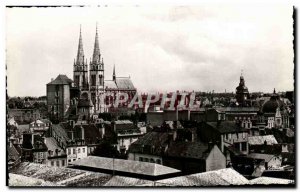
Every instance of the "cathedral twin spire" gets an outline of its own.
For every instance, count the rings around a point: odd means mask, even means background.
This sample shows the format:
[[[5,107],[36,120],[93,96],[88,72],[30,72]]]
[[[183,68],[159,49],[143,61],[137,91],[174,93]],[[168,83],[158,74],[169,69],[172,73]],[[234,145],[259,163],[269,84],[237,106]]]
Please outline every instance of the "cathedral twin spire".
[[[81,24],[80,26],[80,31],[79,40],[78,49],[76,61],[76,65],[84,65],[84,55],[83,46],[82,39],[81,28]]]
[[[98,64],[102,63],[103,65],[103,57],[101,63],[101,55],[99,46],[98,33],[98,28],[96,25],[96,33],[94,47],[93,55],[92,60],[92,64]],[[84,54],[82,38],[81,28],[81,24],[80,26],[80,30],[79,41],[77,55],[76,62],[75,60],[74,64],[79,65],[84,65],[87,63],[84,63]]]

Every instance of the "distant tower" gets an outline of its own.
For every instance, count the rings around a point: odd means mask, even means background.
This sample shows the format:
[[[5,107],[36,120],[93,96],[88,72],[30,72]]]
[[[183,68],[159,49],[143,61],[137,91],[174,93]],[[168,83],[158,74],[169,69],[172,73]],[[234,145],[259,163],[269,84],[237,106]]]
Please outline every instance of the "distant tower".
[[[85,57],[84,55],[82,39],[81,30],[81,25],[80,27],[80,32],[79,39],[78,50],[76,59],[74,59],[73,72],[73,78],[75,86],[79,88],[82,91],[87,91],[89,86],[88,85],[88,72],[87,59],[85,62]]]
[[[90,61],[90,89],[91,97],[94,107],[95,112],[102,112],[100,99],[101,99],[101,94],[105,93],[104,92],[104,66],[103,57],[101,57],[98,38],[98,29],[96,25],[96,33],[92,61]]]
[[[248,89],[245,85],[245,81],[242,73],[241,73],[239,86],[236,89],[236,99],[240,107],[241,106],[245,106],[246,104],[246,100],[248,99],[249,95]]]

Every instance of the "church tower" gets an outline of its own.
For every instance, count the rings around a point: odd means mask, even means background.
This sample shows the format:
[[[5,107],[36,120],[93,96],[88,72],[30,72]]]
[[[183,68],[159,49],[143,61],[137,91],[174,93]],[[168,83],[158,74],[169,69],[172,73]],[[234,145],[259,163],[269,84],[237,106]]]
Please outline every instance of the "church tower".
[[[74,59],[73,72],[73,78],[75,86],[79,88],[82,91],[87,91],[89,87],[88,78],[88,71],[87,60],[85,60],[84,52],[83,47],[81,29],[81,25],[80,28],[80,32],[79,39],[78,50],[76,59]]]
[[[246,101],[249,97],[249,93],[248,89],[245,85],[245,81],[242,73],[240,77],[240,82],[238,87],[236,89],[236,99],[240,107],[241,106],[246,106]]]
[[[95,38],[94,49],[92,59],[90,62],[90,70],[89,74],[90,82],[90,89],[91,97],[94,107],[94,111],[97,112],[103,112],[104,109],[102,109],[100,100],[101,96],[104,92],[104,66],[103,57],[101,57],[101,55],[99,46],[98,33],[98,29],[96,25],[96,34]]]

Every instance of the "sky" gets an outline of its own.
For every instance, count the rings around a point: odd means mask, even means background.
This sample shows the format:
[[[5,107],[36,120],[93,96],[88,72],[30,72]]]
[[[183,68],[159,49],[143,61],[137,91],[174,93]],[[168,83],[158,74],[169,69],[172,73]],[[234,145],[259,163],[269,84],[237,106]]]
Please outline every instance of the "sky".
[[[219,6],[207,5],[203,6],[155,6],[143,7],[139,6],[109,7],[36,8],[6,8],[6,55],[8,96],[39,96],[46,95],[46,84],[60,74],[66,74],[69,78],[73,78],[73,63],[77,53],[80,24],[82,29],[82,34],[85,57],[89,59],[92,55],[96,28],[98,22],[99,41],[101,53],[104,58],[105,76],[106,81],[112,79],[113,64],[116,66],[116,75],[122,77],[130,77],[139,92],[176,91],[176,90],[197,91],[234,92],[238,84],[242,70],[249,92],[272,92],[274,88],[279,91],[293,90],[293,10],[292,6],[277,5],[259,6],[245,6],[241,5]]]

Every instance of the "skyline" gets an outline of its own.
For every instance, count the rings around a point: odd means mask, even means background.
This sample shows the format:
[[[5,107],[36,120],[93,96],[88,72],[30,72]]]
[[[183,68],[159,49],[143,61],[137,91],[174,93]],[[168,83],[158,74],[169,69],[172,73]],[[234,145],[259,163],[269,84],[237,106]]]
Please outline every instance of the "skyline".
[[[6,10],[7,22],[6,26],[7,70],[8,96],[39,96],[46,95],[46,84],[50,82],[51,78],[56,78],[58,74],[65,74],[73,80],[73,62],[77,52],[79,35],[79,28],[81,24],[84,52],[88,61],[92,54],[96,29],[96,23],[98,23],[99,40],[101,53],[104,58],[105,80],[111,80],[113,67],[115,63],[117,76],[130,76],[134,84],[139,92],[175,91],[179,90],[196,91],[235,92],[235,88],[238,86],[240,74],[242,69],[249,92],[272,92],[275,87],[277,91],[284,91],[293,90],[293,30],[292,7],[288,6],[278,7],[274,6],[262,7],[250,7],[250,12],[247,8],[234,6],[219,8],[208,6],[202,7],[158,7],[154,8],[136,7],[72,8],[12,8]],[[25,21],[31,21],[30,25],[26,25]],[[254,8],[256,15],[251,14]],[[17,76],[22,80],[15,80]]]

